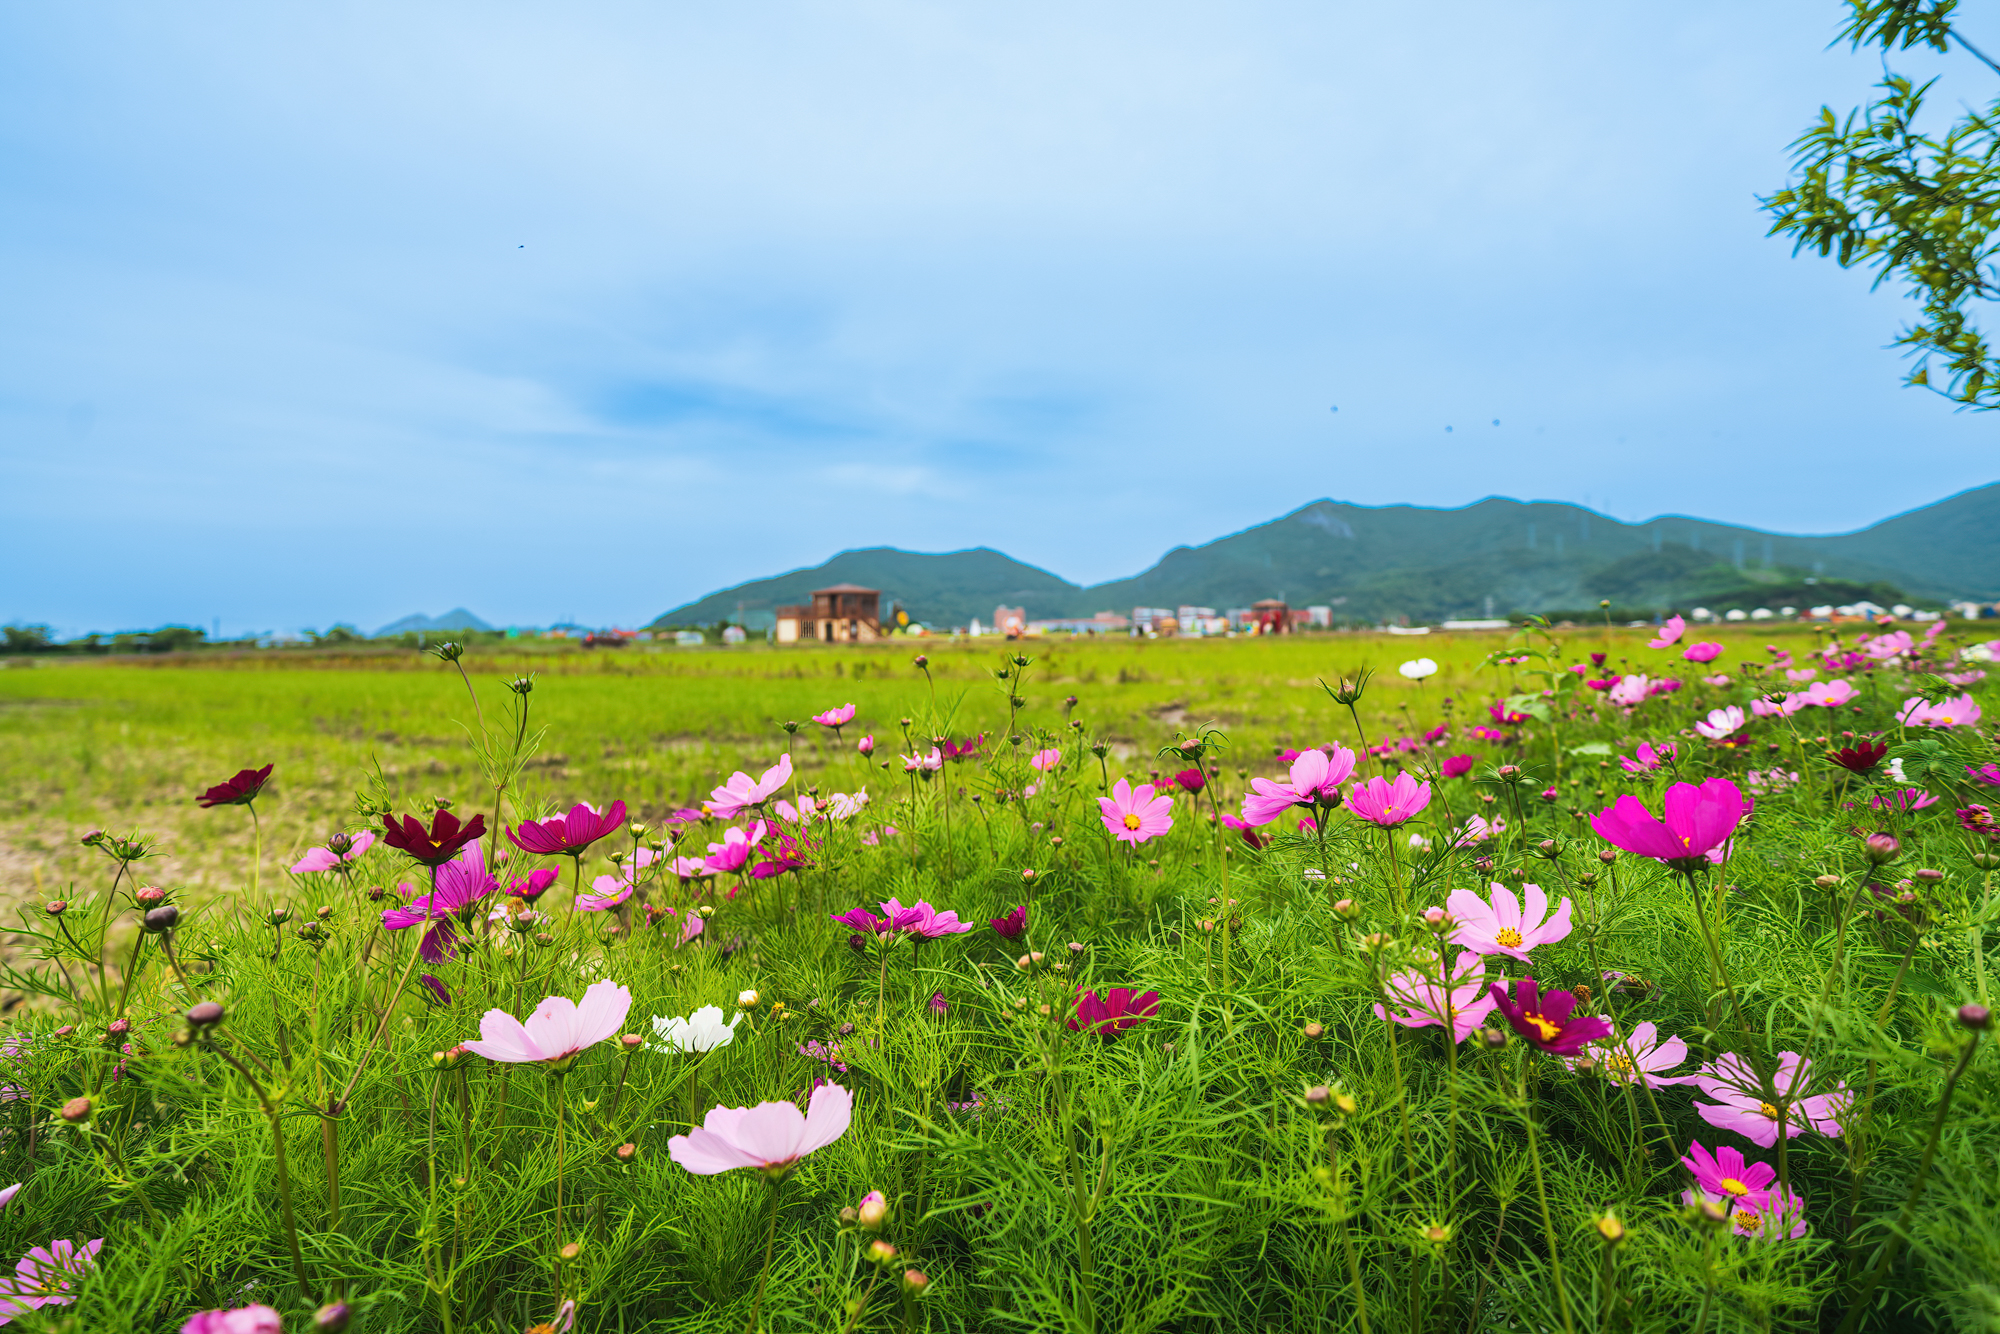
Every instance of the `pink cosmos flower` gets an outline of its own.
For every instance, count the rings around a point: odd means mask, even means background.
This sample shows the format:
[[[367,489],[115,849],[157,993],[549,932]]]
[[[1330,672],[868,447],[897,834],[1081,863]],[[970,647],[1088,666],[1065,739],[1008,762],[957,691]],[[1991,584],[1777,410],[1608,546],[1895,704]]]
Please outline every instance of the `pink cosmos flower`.
[[[1905,631],[1897,631],[1865,640],[1860,645],[1861,652],[1877,661],[1888,661],[1911,652],[1915,646],[1911,636]]]
[[[1803,669],[1788,669],[1785,674],[1789,682],[1797,684],[1813,681],[1818,677],[1819,668],[1805,668]]]
[[[633,858],[621,864],[618,874],[599,876],[592,881],[592,893],[577,895],[573,901],[574,908],[580,911],[603,911],[618,907],[628,900],[636,888],[636,881],[642,871],[656,860],[656,855],[649,849],[641,847]]]
[[[1465,889],[1453,890],[1445,904],[1457,926],[1448,938],[1468,951],[1479,956],[1502,955],[1528,963],[1530,950],[1537,945],[1559,941],[1572,933],[1571,900],[1562,897],[1553,915],[1548,914],[1547,896],[1537,884],[1522,885],[1525,904],[1505,885],[1492,883],[1490,902]]]
[[[989,920],[989,926],[1005,939],[1016,939],[1026,930],[1028,914],[1026,905],[1017,905],[1001,917]]]
[[[75,1299],[71,1292],[71,1280],[86,1277],[96,1270],[96,1257],[104,1242],[99,1237],[79,1247],[67,1239],[52,1240],[47,1247],[34,1247],[17,1262],[14,1274],[0,1279],[0,1322],[7,1322],[42,1307],[74,1304]]]
[[[561,1070],[585,1049],[620,1033],[632,1002],[631,990],[604,979],[586,988],[580,1003],[558,996],[545,998],[524,1024],[499,1008],[489,1009],[481,1019],[481,1038],[462,1043],[467,1049],[492,1061],[507,1063],[546,1063]]]
[[[1172,797],[1163,795],[1156,796],[1152,784],[1142,784],[1136,790],[1122,777],[1113,787],[1110,796],[1098,798],[1104,825],[1117,839],[1135,845],[1168,832],[1172,827]]]
[[[2000,787],[2000,765],[1989,764],[1976,768],[1970,765],[1964,766],[1969,780],[1988,786]]]
[[[1338,804],[1341,798],[1340,785],[1352,774],[1356,760],[1354,752],[1345,747],[1336,746],[1331,753],[1317,749],[1302,752],[1292,763],[1289,770],[1290,786],[1301,801],[1328,807]]]
[[[1255,827],[1273,822],[1294,805],[1302,804],[1299,795],[1288,783],[1258,777],[1251,780],[1251,791],[1245,795],[1242,804],[1242,816],[1246,824]]]
[[[366,852],[377,839],[374,833],[365,831],[349,836],[349,846],[345,852],[337,853],[325,847],[313,847],[289,870],[294,874],[305,874],[332,870],[341,865],[353,862]]]
[[[1692,1081],[1714,1103],[1694,1102],[1694,1109],[1711,1125],[1741,1134],[1761,1147],[1769,1148],[1776,1144],[1781,1118],[1788,1138],[1798,1136],[1808,1128],[1835,1139],[1842,1134],[1838,1120],[1848,1101],[1844,1083],[1827,1094],[1799,1097],[1795,1093],[1809,1087],[1810,1062],[1802,1062],[1797,1052],[1780,1052],[1773,1086],[1780,1098],[1790,1089],[1794,1094],[1785,1115],[1767,1097],[1752,1067],[1741,1057],[1729,1052],[1700,1067]]]
[[[480,843],[477,839],[456,858],[435,868],[433,893],[413,898],[407,906],[382,910],[382,927],[392,931],[427,924],[418,951],[427,962],[437,963],[456,955],[457,924],[468,924],[480,901],[499,891],[498,881],[485,872]]]
[[[1677,1036],[1659,1040],[1655,1023],[1648,1021],[1635,1025],[1627,1039],[1621,1041],[1615,1033],[1608,1034],[1571,1060],[1573,1066],[1586,1059],[1595,1061],[1599,1070],[1612,1082],[1626,1084],[1637,1082],[1653,1089],[1692,1082],[1694,1075],[1670,1076],[1659,1073],[1680,1065],[1687,1059],[1687,1044]]]
[[[1832,708],[1846,705],[1858,697],[1859,693],[1848,681],[1838,680],[1810,683],[1802,697],[1803,705]]]
[[[954,911],[938,911],[926,902],[920,901],[907,909],[893,898],[879,905],[888,923],[884,930],[926,940],[972,931],[974,924],[960,921]]]
[[[1987,674],[1983,669],[1958,672],[1948,672],[1944,674],[1944,679],[1950,684],[1961,688],[1977,684],[1985,679]]]
[[[1725,1146],[1712,1153],[1698,1142],[1690,1141],[1688,1154],[1679,1161],[1693,1174],[1698,1188],[1710,1196],[1755,1209],[1761,1207],[1768,1198],[1768,1188],[1776,1180],[1777,1172],[1769,1163],[1747,1162],[1736,1148]]]
[[[713,1175],[740,1168],[755,1168],[774,1180],[784,1178],[804,1156],[839,1139],[850,1128],[853,1096],[845,1087],[829,1082],[814,1087],[809,1098],[807,1111],[802,1114],[794,1102],[763,1102],[753,1108],[716,1107],[708,1112],[702,1125],[668,1140],[670,1159],[696,1175]]]
[[[1712,778],[1698,786],[1678,782],[1669,787],[1663,799],[1663,818],[1655,818],[1635,795],[1622,795],[1612,806],[1592,817],[1591,826],[1603,839],[1626,851],[1655,859],[1683,873],[1691,873],[1723,848],[1751,809],[1737,788],[1726,779]]]
[[[1489,984],[1488,990],[1500,1011],[1517,1033],[1533,1046],[1559,1056],[1571,1055],[1586,1043],[1602,1037],[1611,1031],[1611,1021],[1601,1017],[1575,1015],[1576,995],[1559,989],[1540,994],[1534,977],[1525,977],[1516,982],[1514,995],[1509,998],[1501,982]]]
[[[1385,828],[1394,828],[1413,818],[1427,807],[1431,798],[1430,784],[1417,782],[1406,773],[1400,773],[1392,783],[1380,777],[1369,779],[1365,784],[1357,782],[1349,788],[1348,805],[1357,817]]]
[[[1207,782],[1206,774],[1198,767],[1178,771],[1174,776],[1175,785],[1192,796],[1196,796],[1205,789]]]
[[[673,861],[670,868],[679,879],[687,881],[709,877],[716,874],[703,858],[677,857]]]
[[[1372,1007],[1376,1017],[1412,1028],[1449,1023],[1454,1042],[1460,1042],[1479,1028],[1497,1004],[1486,988],[1484,959],[1473,951],[1463,951],[1456,957],[1446,986],[1433,970],[1409,969],[1392,974],[1384,981],[1388,1000],[1403,1007],[1403,1013],[1390,1013],[1382,1003]]]
[[[837,734],[840,728],[853,720],[856,715],[856,706],[851,703],[829,710],[821,714],[812,716],[812,721],[822,726],[835,730]]]
[[[1267,838],[1258,834],[1255,827],[1248,822],[1224,810],[1220,815],[1220,820],[1224,826],[1238,832],[1248,846],[1254,849],[1262,848],[1268,842]]]
[[[1467,755],[1458,755],[1444,758],[1440,765],[1441,778],[1450,779],[1462,777],[1471,771],[1474,764],[1474,757]]]
[[[908,755],[902,756],[905,772],[932,771],[941,770],[944,762],[944,757],[939,749],[935,747],[926,755]]]
[[[1873,809],[1894,809],[1905,812],[1923,809],[1935,804],[1939,798],[1920,789],[1903,789],[1886,796],[1875,796],[1869,801]]]
[[[1605,693],[1609,702],[1622,707],[1632,707],[1642,702],[1651,692],[1654,681],[1641,673],[1622,677]]]
[[[1042,772],[1050,772],[1060,764],[1063,754],[1059,748],[1048,748],[1036,752],[1030,760],[1031,766],[1035,769]]]
[[[762,806],[790,781],[793,771],[789,755],[784,755],[755,782],[744,772],[736,771],[725,784],[712,790],[709,811],[718,818],[726,820],[734,818],[746,810]]]
[[[708,844],[705,864],[711,874],[729,874],[740,870],[747,861],[752,851],[770,832],[770,826],[759,820],[748,833],[737,826],[725,830],[722,842]]]
[[[1693,729],[1700,735],[1712,741],[1720,741],[1743,727],[1747,720],[1743,710],[1735,704],[1710,711],[1705,721],[1696,721]]]
[[[230,1310],[214,1310],[198,1313],[186,1321],[181,1328],[181,1334],[282,1334],[282,1322],[280,1314],[272,1308],[261,1304]]]
[[[1704,683],[1712,687],[1721,688],[1731,684],[1732,678],[1725,674],[1713,674],[1701,678]]]
[[[1452,846],[1461,849],[1475,843],[1499,837],[1507,828],[1506,822],[1500,818],[1489,820],[1482,816],[1475,814],[1470,816]]]
[[[1978,704],[1967,694],[1932,705],[1927,704],[1920,698],[1912,697],[1898,713],[1898,719],[1903,725],[1942,728],[1974,726],[1981,720],[1982,712]]]
[[[1724,650],[1722,644],[1710,642],[1696,643],[1684,650],[1682,655],[1685,660],[1696,663],[1708,663],[1721,655]]]
[[[1647,647],[1657,649],[1667,648],[1677,643],[1685,632],[1686,624],[1683,617],[1676,615],[1666,620],[1655,639],[1649,641]]]
[[[864,756],[872,754],[875,747],[874,739],[871,734],[863,737],[857,743],[857,752]]]
[[[1673,743],[1664,743],[1656,748],[1649,743],[1641,742],[1635,753],[1635,758],[1619,757],[1621,767],[1628,773],[1651,772],[1670,762],[1674,757],[1676,749]]]
[[[566,816],[541,822],[523,822],[518,828],[507,829],[508,838],[521,850],[538,855],[561,855],[577,857],[593,843],[617,830],[625,823],[627,809],[623,800],[613,802],[609,809],[601,813],[588,804],[578,804]]]
[[[22,1188],[24,1183],[16,1183],[0,1190],[0,1211],[3,1211],[15,1196]]]
[[[1682,1193],[1683,1204],[1692,1206],[1702,1199],[1726,1209],[1733,1235],[1748,1240],[1804,1237],[1808,1229],[1802,1195],[1774,1186],[1768,1190],[1766,1202],[1753,1208],[1738,1200],[1732,1208],[1730,1197],[1711,1194],[1705,1191],[1689,1190]]]

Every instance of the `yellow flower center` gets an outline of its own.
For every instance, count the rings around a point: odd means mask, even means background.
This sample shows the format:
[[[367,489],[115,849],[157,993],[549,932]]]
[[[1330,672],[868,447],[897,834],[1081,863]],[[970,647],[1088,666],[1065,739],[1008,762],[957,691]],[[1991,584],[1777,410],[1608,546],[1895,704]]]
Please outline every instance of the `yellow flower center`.
[[[1770,1103],[1760,1103],[1759,1110],[1765,1117],[1774,1121],[1778,1120],[1780,1116],[1778,1109]]]
[[[1142,822],[1140,816],[1135,813],[1128,813],[1123,818],[1124,826],[1129,830],[1136,831],[1140,829]]]
[[[1504,947],[1517,948],[1521,945],[1523,937],[1519,931],[1513,928],[1504,928],[1495,935],[1496,943]]]
[[[1562,1028],[1539,1013],[1523,1011],[1523,1020],[1534,1027],[1544,1041],[1553,1041],[1560,1033]]]
[[[1726,1192],[1735,1196],[1741,1196],[1748,1193],[1750,1188],[1741,1180],[1729,1177],[1721,1178],[1719,1183]]]
[[[1608,1075],[1614,1078],[1630,1078],[1634,1069],[1633,1062],[1621,1053],[1614,1053],[1604,1058],[1604,1066]]]
[[[1734,1215],[1736,1226],[1743,1231],[1754,1233],[1760,1230],[1763,1219],[1758,1213],[1751,1209],[1738,1208]]]

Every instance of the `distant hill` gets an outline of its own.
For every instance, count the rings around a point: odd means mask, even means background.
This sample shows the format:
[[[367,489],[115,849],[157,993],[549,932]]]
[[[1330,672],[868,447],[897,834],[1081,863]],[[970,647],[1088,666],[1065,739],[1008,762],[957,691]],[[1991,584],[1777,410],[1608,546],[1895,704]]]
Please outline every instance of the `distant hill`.
[[[744,614],[744,623],[754,628],[771,625],[776,607],[808,603],[813,589],[848,583],[882,590],[882,615],[899,602],[916,622],[947,627],[965,625],[975,618],[989,623],[997,606],[1046,607],[1072,599],[1082,590],[1057,576],[985,547],[933,555],[883,547],[844,551],[823,564],[741,584],[669,610],[654,619],[653,625],[710,624]]]
[[[665,614],[660,622],[715,621],[735,613],[804,600],[809,588],[845,581],[877,587],[902,600],[915,619],[946,626],[989,617],[996,603],[1024,606],[1030,617],[1086,616],[1100,609],[1193,604],[1225,609],[1276,596],[1296,606],[1330,603],[1340,619],[1375,620],[1407,615],[1412,621],[1595,607],[1602,598],[1628,609],[1783,605],[1853,600],[1855,587],[1921,599],[2000,599],[2000,483],[1967,491],[1850,534],[1799,537],[1670,514],[1632,525],[1573,504],[1492,497],[1452,510],[1403,505],[1372,507],[1321,499],[1270,522],[1194,547],[1176,547],[1140,575],[1083,588],[987,549],[931,556],[884,548],[846,552],[819,567],[737,586]]]
[[[374,632],[377,638],[396,636],[407,633],[420,632],[463,630],[490,631],[494,628],[461,606],[434,618],[414,613]]]

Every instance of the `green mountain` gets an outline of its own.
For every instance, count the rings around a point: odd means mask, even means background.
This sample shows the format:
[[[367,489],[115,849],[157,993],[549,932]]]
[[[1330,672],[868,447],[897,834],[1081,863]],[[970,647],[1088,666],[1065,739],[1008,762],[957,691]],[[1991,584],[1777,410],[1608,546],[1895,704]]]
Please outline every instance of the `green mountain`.
[[[738,619],[752,630],[771,626],[777,606],[809,603],[811,590],[845,582],[881,590],[884,617],[899,602],[917,622],[948,627],[965,625],[974,619],[990,623],[996,606],[1025,606],[1033,613],[1077,595],[1080,588],[1046,571],[984,547],[936,555],[885,547],[844,551],[819,566],[743,583],[665,612],[653,620],[652,625],[703,625]]]
[[[843,581],[881,588],[923,622],[947,626],[988,619],[995,604],[1022,605],[1031,617],[1087,616],[1103,608],[1197,604],[1223,610],[1275,596],[1296,607],[1327,603],[1343,621],[1407,617],[1414,622],[1594,607],[1604,598],[1623,610],[1800,606],[1831,602],[2000,598],[2000,483],[1967,491],[1847,535],[1793,536],[1670,514],[1632,525],[1569,503],[1489,498],[1455,510],[1399,505],[1372,507],[1321,499],[1277,519],[1196,547],[1177,547],[1137,576],[1083,588],[986,548],[933,556],[884,548],[846,552],[819,567],[737,586],[665,614],[656,623],[708,622],[801,600],[810,588]]]

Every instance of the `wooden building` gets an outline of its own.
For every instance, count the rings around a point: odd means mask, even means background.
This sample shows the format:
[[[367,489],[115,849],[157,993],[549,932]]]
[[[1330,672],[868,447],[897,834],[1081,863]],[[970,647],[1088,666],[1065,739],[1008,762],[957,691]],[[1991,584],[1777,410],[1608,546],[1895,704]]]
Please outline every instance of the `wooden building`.
[[[811,592],[811,605],[787,606],[776,608],[776,640],[782,644],[808,639],[826,643],[845,642],[870,642],[883,637],[884,633],[880,620],[880,591],[849,584],[840,584]]]

